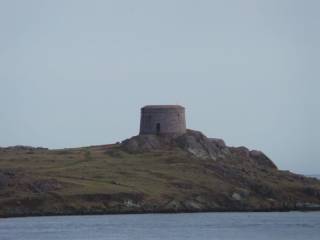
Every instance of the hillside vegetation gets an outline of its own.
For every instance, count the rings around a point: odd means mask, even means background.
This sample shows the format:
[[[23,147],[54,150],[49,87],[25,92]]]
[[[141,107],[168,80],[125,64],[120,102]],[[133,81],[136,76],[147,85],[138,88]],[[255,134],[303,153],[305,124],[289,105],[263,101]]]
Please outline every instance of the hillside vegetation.
[[[250,151],[244,147],[236,148],[226,146],[222,140],[208,138],[199,132],[189,131],[184,135],[179,137],[137,136],[125,141],[121,144],[94,146],[70,149],[52,150],[41,148],[21,147],[0,148],[0,217],[18,216],[83,214],[128,213],[164,212],[225,211],[260,211],[293,210],[297,209],[306,210],[320,209],[320,181],[314,178],[309,178],[286,171],[278,170],[274,163],[261,152],[257,151]]]

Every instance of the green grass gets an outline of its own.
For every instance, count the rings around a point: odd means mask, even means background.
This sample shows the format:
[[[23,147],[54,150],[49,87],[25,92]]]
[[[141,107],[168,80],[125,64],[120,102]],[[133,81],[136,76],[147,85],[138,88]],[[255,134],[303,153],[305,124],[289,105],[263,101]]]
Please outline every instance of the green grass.
[[[89,202],[80,196],[95,196],[103,198],[111,195],[117,197],[124,193],[133,194],[143,194],[143,203],[148,206],[165,204],[170,201],[174,200],[178,201],[193,200],[200,196],[205,199],[209,199],[205,206],[215,206],[220,204],[225,210],[224,201],[228,204],[235,204],[231,198],[234,192],[248,191],[251,195],[237,207],[248,206],[268,206],[263,192],[259,195],[259,183],[262,188],[271,189],[270,198],[276,198],[280,207],[282,200],[289,201],[298,201],[300,197],[303,201],[320,202],[319,198],[304,195],[303,189],[307,186],[320,190],[319,181],[301,180],[298,176],[272,169],[260,169],[248,162],[242,162],[234,158],[223,161],[203,160],[193,158],[185,152],[177,149],[173,151],[159,151],[136,154],[125,153],[119,146],[96,146],[91,147],[57,150],[35,150],[30,152],[19,150],[0,150],[0,172],[12,171],[15,175],[8,186],[0,189],[0,215],[15,215],[15,209],[20,209],[17,203],[19,199],[48,199],[41,204],[35,204],[30,207],[35,213],[41,205],[41,212],[57,212],[61,209],[98,209],[98,211],[120,211],[121,205],[111,205],[116,201],[123,205],[123,200],[93,200]],[[62,186],[56,189],[40,192],[31,191],[33,184],[38,181],[44,181],[54,179]],[[280,195],[272,195],[272,190]]]

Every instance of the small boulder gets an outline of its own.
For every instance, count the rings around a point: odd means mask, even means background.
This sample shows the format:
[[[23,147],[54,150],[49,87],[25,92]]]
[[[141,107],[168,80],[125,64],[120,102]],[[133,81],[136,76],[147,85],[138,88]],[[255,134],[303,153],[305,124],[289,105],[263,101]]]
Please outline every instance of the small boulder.
[[[277,169],[277,167],[263,152],[255,150],[251,150],[253,151],[250,151],[250,158],[254,160],[258,165],[268,168]]]
[[[241,201],[242,199],[241,195],[238,193],[233,193],[232,195],[232,199],[237,201]]]

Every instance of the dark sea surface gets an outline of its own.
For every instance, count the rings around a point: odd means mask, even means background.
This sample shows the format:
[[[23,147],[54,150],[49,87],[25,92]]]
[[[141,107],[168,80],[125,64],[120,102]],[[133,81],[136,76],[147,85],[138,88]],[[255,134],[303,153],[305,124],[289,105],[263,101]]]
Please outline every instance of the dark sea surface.
[[[273,240],[277,239],[286,240],[284,239],[293,240],[299,239],[304,240],[320,240],[320,212],[284,212],[282,213],[211,213],[165,214],[120,215],[86,216],[46,217],[11,218],[7,219],[0,219],[0,240],[100,240],[109,239],[122,240],[126,239],[135,240],[147,240],[158,239],[165,240],[170,239],[174,240],[197,239],[217,239],[221,240],[228,239]]]

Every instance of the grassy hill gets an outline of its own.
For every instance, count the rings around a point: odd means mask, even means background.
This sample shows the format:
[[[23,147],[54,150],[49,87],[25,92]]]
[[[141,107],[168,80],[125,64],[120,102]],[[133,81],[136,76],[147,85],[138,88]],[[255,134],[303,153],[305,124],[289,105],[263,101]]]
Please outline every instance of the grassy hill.
[[[199,133],[189,132],[186,136],[170,139],[154,136],[133,138],[121,144],[94,146],[81,148],[54,150],[39,148],[22,147],[0,148],[0,216],[4,217],[17,216],[81,214],[125,213],[164,212],[221,211],[258,211],[291,210],[296,209],[309,210],[320,209],[320,181],[277,169],[275,165],[262,153],[244,148],[236,148],[228,147],[216,141],[212,141]]]

